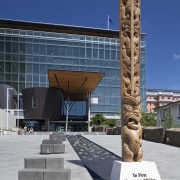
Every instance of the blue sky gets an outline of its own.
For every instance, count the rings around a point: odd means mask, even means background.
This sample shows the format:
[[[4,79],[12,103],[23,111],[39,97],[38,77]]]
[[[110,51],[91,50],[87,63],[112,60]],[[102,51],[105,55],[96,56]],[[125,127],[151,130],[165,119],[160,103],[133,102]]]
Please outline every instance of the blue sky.
[[[175,90],[180,90],[180,19],[179,21],[180,13],[179,9],[180,5],[180,0],[141,0],[141,32],[148,34],[145,39],[147,44],[146,66],[147,88]],[[1,0],[0,13],[0,18],[7,19],[20,20],[38,22],[60,24],[82,26],[107,29],[107,17],[109,14],[114,24],[110,24],[110,29],[119,30],[119,0]]]

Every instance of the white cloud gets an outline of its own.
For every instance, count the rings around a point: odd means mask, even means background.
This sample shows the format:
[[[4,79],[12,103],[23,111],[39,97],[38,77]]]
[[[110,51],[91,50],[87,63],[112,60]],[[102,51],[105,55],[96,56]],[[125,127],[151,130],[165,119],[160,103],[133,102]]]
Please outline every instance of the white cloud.
[[[180,54],[175,54],[174,52],[173,56],[175,60],[180,60]]]

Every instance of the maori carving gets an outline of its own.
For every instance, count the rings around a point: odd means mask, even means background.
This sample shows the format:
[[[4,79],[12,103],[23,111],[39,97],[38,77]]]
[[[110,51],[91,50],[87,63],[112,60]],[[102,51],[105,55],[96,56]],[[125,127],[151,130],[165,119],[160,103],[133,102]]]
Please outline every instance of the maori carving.
[[[121,62],[121,82],[122,120],[122,157],[123,161],[130,162],[135,161],[133,162],[141,161],[143,156],[142,145],[142,138],[141,115],[141,108],[140,85],[140,0],[120,0],[120,40]]]

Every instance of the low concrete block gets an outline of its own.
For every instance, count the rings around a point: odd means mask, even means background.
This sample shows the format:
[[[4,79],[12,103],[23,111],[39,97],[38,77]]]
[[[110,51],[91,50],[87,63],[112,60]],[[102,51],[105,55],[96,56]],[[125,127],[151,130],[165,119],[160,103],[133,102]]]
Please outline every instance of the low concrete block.
[[[35,168],[31,169],[30,168],[28,169],[24,169],[19,171],[18,174],[18,180],[53,180],[51,179],[56,180],[70,180],[71,178],[71,173],[70,169],[38,169],[40,168],[36,169]]]
[[[42,157],[44,158],[40,157],[33,157],[29,158],[25,158],[24,161],[24,168],[37,168],[44,169],[42,168],[49,169],[60,169],[64,168],[64,158],[47,157],[46,158]]]
[[[159,143],[163,143],[164,142],[165,132],[164,134],[164,129],[161,127],[145,127],[143,130],[143,139],[146,140]]]
[[[43,180],[44,178],[43,172],[42,169],[22,169],[24,170],[20,170],[18,173],[18,180]]]
[[[121,135],[121,127],[114,127],[113,130],[113,135]]]
[[[50,140],[60,140],[65,141],[66,140],[66,136],[63,134],[50,134],[49,137]]]
[[[64,135],[64,133],[62,132],[53,132],[50,134],[55,135]]]
[[[64,158],[55,158],[51,157],[53,158],[46,158],[46,169],[63,169],[64,167]]]
[[[43,154],[50,154],[54,153],[54,145],[52,144],[41,144],[40,147],[40,153]]]
[[[65,144],[54,144],[54,153],[64,153],[65,151]]]
[[[52,140],[46,139],[42,141],[42,144],[62,144],[62,140]]]
[[[180,147],[180,128],[169,128],[171,129],[167,129],[166,132],[166,139],[165,137],[166,141],[166,145],[167,144],[175,146]]]
[[[71,173],[70,169],[65,169],[51,170],[47,169],[45,170],[44,171],[44,180],[53,180],[51,179],[56,180],[71,180]]]
[[[106,132],[107,127],[104,125],[99,125],[101,126],[97,126],[95,130],[97,132]]]
[[[107,128],[106,132],[108,136],[109,135],[113,135],[113,128]]]
[[[46,158],[44,158],[38,157],[40,158],[36,157],[33,157],[29,158],[25,158],[24,161],[24,168],[46,168]]]

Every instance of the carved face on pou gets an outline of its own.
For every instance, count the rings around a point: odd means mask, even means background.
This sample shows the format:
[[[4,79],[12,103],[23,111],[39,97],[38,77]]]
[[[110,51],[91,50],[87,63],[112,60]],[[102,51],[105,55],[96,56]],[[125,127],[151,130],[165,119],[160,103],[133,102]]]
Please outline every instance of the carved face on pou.
[[[137,130],[141,127],[141,123],[140,125],[141,119],[141,114],[140,107],[141,105],[140,100],[135,99],[134,97],[130,96],[131,97],[127,97],[123,99],[123,102],[124,106],[123,104],[124,118],[124,125],[128,127],[128,129]]]

